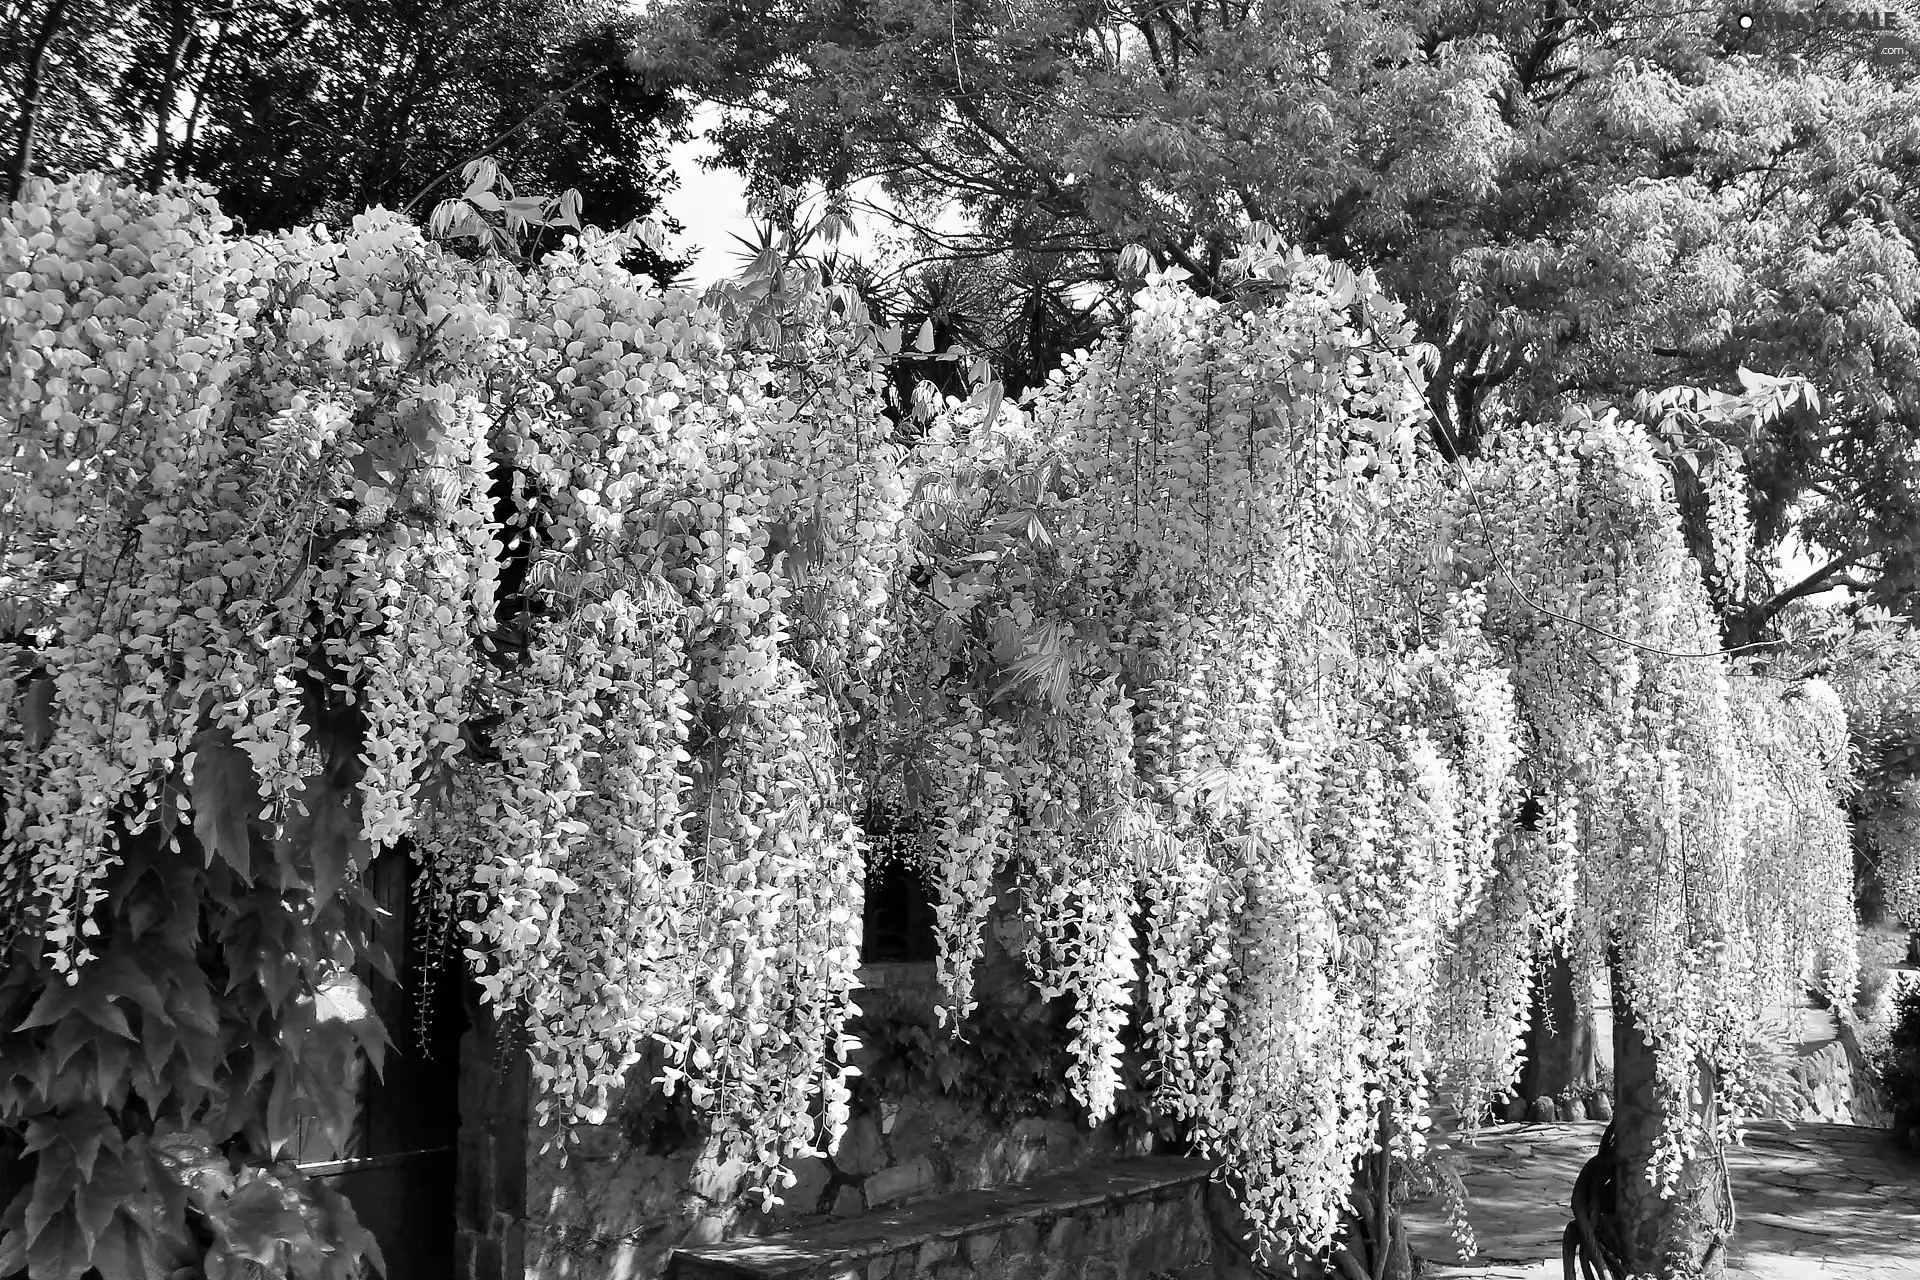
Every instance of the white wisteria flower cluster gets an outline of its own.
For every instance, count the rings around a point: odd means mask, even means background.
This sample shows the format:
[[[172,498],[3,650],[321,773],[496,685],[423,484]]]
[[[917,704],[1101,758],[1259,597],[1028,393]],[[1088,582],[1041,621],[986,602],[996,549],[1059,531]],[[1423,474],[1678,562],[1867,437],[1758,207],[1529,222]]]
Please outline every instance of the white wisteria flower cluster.
[[[770,351],[750,351],[690,294],[656,289],[617,267],[624,240],[588,233],[526,276],[487,277],[384,212],[359,217],[350,230],[236,239],[205,195],[186,188],[145,196],[93,178],[33,191],[0,226],[8,447],[0,458],[0,586],[13,636],[0,697],[8,920],[38,930],[55,967],[84,965],[101,882],[121,835],[188,810],[205,846],[244,871],[253,838],[278,839],[304,781],[329,766],[308,745],[317,718],[357,727],[355,863],[403,840],[432,871],[439,910],[457,913],[485,997],[524,1015],[544,1118],[595,1120],[651,1039],[670,1046],[669,1076],[715,1114],[734,1153],[765,1172],[832,1139],[845,1118],[842,1029],[858,959],[862,850],[837,762],[848,689],[878,654],[904,490],[880,409],[874,333],[818,310]]]
[[[1492,550],[1465,570],[1487,592],[1486,632],[1510,675],[1523,726],[1525,787],[1542,800],[1543,821],[1505,846],[1495,895],[1469,930],[1490,930],[1451,961],[1509,1011],[1523,1010],[1527,983],[1517,946],[1528,932],[1562,947],[1574,961],[1577,991],[1608,975],[1655,1049],[1663,1111],[1672,1118],[1658,1176],[1669,1181],[1705,1139],[1706,1113],[1692,1105],[1710,1072],[1725,1104],[1715,1115],[1719,1141],[1738,1127],[1749,1070],[1747,1037],[1768,1003],[1790,999],[1810,981],[1844,1007],[1857,981],[1850,840],[1842,804],[1849,786],[1846,716],[1834,691],[1819,680],[1788,680],[1740,665],[1725,653],[1698,564],[1686,547],[1670,483],[1645,430],[1628,420],[1575,408],[1560,423],[1512,432],[1449,503],[1457,538]],[[1456,1027],[1473,1023],[1479,994],[1469,982],[1451,981]],[[1715,521],[1730,525],[1737,505],[1715,499]],[[1716,532],[1716,541],[1742,541],[1744,531]],[[1511,1078],[1511,1056],[1492,1075]]]
[[[1566,948],[1588,977],[1611,962],[1642,1027],[1655,1038],[1670,1129],[1665,1174],[1705,1136],[1688,1101],[1708,1063],[1738,1124],[1750,1015],[1796,981],[1817,977],[1838,999],[1853,982],[1843,716],[1829,689],[1735,674],[1681,533],[1671,477],[1640,426],[1584,413],[1511,433],[1469,480],[1424,445],[1419,356],[1398,312],[1365,277],[1301,255],[1266,264],[1261,290],[1233,306],[1197,297],[1167,276],[1149,281],[1125,333],[1070,361],[1019,415],[955,403],[928,437],[886,669],[905,696],[888,767],[915,778],[939,900],[942,971],[957,1012],[966,1010],[988,887],[1012,877],[1037,982],[1074,1002],[1075,1092],[1095,1120],[1113,1108],[1127,1010],[1139,991],[1156,1104],[1226,1163],[1264,1247],[1315,1252],[1337,1231],[1357,1159],[1383,1139],[1417,1155],[1435,1087],[1470,1121],[1516,1077],[1538,955]],[[1709,468],[1709,524],[1721,563],[1745,563],[1737,465]]]
[[[0,223],[0,409],[12,430],[0,466],[0,787],[6,796],[4,915],[68,975],[83,965],[117,839],[158,822],[246,873],[255,847],[279,847],[313,778],[351,778],[353,831],[309,832],[316,899],[382,849],[404,844],[427,871],[427,908],[457,925],[485,998],[524,1018],[543,1120],[598,1122],[650,1044],[761,1185],[840,1135],[867,842],[855,814],[894,812],[931,870],[948,1011],[964,1015],[997,886],[1012,884],[1034,981],[1072,1002],[1072,1088],[1092,1121],[1112,1113],[1135,1018],[1160,1109],[1225,1164],[1267,1251],[1318,1251],[1338,1230],[1357,1161],[1383,1141],[1416,1156],[1435,1093],[1472,1114],[1512,1083],[1538,951],[1564,947],[1583,977],[1609,971],[1657,1048],[1672,1170],[1706,1136],[1689,1102],[1704,1062],[1740,1119],[1746,1030],[1762,1003],[1813,977],[1841,1004],[1853,986],[1845,714],[1830,688],[1741,669],[1726,657],[1662,459],[1634,423],[1588,413],[1507,432],[1467,474],[1432,451],[1411,329],[1373,281],[1318,258],[1249,256],[1245,297],[1203,300],[1172,275],[1150,278],[1124,331],[1070,361],[1020,409],[990,394],[946,406],[910,450],[882,411],[881,335],[800,278],[748,326],[619,269],[625,239],[586,232],[528,272],[484,273],[380,212],[344,231],[237,238],[201,192],[135,193],[93,178],[33,188]],[[1735,596],[1748,538],[1731,458],[1707,467],[1710,542]]]

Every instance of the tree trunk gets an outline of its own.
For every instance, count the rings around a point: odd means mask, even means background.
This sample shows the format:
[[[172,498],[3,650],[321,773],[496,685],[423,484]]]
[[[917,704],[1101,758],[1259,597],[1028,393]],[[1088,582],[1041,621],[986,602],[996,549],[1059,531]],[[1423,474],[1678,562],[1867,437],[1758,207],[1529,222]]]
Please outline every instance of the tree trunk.
[[[1609,1130],[1612,1169],[1596,1170],[1601,1176],[1610,1173],[1614,1237],[1627,1272],[1660,1276],[1700,1276],[1715,1280],[1725,1274],[1725,1240],[1732,1223],[1732,1207],[1722,1151],[1716,1146],[1687,1161],[1672,1197],[1663,1197],[1651,1177],[1653,1156],[1667,1116],[1656,1088],[1654,1049],[1643,1038],[1616,985],[1614,1016],[1615,1114]],[[1701,1087],[1700,1112],[1711,1121],[1717,1103],[1710,1074]]]
[[[1572,965],[1566,955],[1555,952],[1542,966],[1531,997],[1531,1012],[1518,1088],[1520,1100],[1535,1109],[1543,1097],[1555,1100],[1554,1119],[1587,1118],[1585,1114],[1569,1118],[1564,1104],[1571,1097],[1583,1103],[1596,1084],[1598,1063],[1592,1015],[1576,997]],[[1538,1119],[1549,1118],[1540,1114],[1529,1116]]]
[[[16,145],[10,169],[7,193],[9,198],[17,198],[32,171],[39,116],[44,96],[46,66],[51,42],[63,25],[69,0],[52,0],[36,35],[21,93],[21,104]]]
[[[168,175],[172,159],[171,121],[174,115],[182,71],[182,61],[187,49],[190,32],[188,6],[185,0],[177,0],[169,7],[168,42],[159,83],[154,96],[155,148],[148,167],[146,186],[149,191],[157,190]]]

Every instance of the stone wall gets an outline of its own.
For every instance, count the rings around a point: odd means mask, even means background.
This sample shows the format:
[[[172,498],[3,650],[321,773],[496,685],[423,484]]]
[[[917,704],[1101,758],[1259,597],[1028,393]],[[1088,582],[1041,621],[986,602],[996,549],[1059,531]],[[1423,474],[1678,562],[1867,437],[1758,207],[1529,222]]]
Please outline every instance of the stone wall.
[[[524,1210],[508,1230],[505,1218],[490,1219],[508,1280],[656,1280],[664,1275],[671,1251],[816,1223],[951,1192],[991,1187],[1152,1151],[1152,1139],[1141,1132],[1124,1138],[1113,1123],[1089,1132],[1057,1080],[1059,1099],[1042,1105],[1028,1096],[1012,1115],[993,1100],[922,1084],[907,1090],[860,1089],[848,1134],[832,1156],[797,1162],[797,1181],[770,1212],[741,1194],[740,1169],[703,1148],[693,1117],[637,1084],[611,1111],[607,1123],[584,1132],[562,1165],[557,1151],[539,1150],[553,1135],[533,1130],[525,1143]],[[1061,1020],[1062,1006],[1039,1001],[1018,958],[1022,940],[1018,920],[999,914],[991,923],[976,993],[1012,1025],[1046,1032]],[[937,989],[932,964],[868,966],[855,1002],[867,1020],[928,1020]],[[494,1272],[462,1269],[463,1280],[497,1280]],[[497,1193],[477,1214],[507,1211]],[[511,1261],[524,1235],[523,1271]]]
[[[811,1228],[677,1254],[669,1280],[1142,1280],[1204,1264],[1211,1244],[1203,1202],[1210,1165],[1201,1160],[1150,1158],[1114,1166],[1082,1169],[1020,1185],[941,1197],[907,1212],[819,1224]]]
[[[1052,1219],[1022,1222],[1003,1227],[990,1227],[950,1240],[936,1240],[867,1264],[859,1280],[1138,1280],[1189,1265],[1208,1256],[1209,1243],[1200,1184],[1191,1184],[1154,1197],[1085,1206]]]
[[[1889,1120],[1857,1044],[1847,1043],[1852,1031],[1843,1027],[1838,1037],[1821,1043],[1798,1046],[1802,1050],[1788,1067],[1794,1106],[1790,1119],[1805,1123],[1839,1123],[1883,1128]]]

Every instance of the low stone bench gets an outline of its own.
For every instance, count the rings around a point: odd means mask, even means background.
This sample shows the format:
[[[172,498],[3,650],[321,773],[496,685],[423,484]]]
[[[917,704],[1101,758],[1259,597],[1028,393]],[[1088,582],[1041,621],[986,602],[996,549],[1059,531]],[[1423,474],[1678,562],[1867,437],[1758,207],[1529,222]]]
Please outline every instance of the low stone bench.
[[[788,1232],[675,1252],[668,1274],[671,1280],[1145,1280],[1151,1273],[1189,1266],[1207,1259],[1210,1240],[1200,1196],[1211,1165],[1201,1160],[1147,1157],[1040,1177],[1021,1184],[945,1196]]]

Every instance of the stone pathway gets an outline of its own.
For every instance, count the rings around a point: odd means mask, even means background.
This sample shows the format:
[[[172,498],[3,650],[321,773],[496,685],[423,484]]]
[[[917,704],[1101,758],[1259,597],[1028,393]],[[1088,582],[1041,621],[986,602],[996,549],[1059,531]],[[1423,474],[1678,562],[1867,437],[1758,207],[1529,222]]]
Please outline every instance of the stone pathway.
[[[1761,1123],[1750,1128],[1746,1146],[1728,1152],[1738,1222],[1730,1252],[1730,1276],[1758,1280],[1920,1280],[1920,1160],[1897,1150],[1883,1131],[1846,1125]],[[1480,1255],[1460,1263],[1437,1198],[1409,1203],[1407,1219],[1415,1253],[1428,1262],[1426,1275],[1467,1280],[1558,1280],[1569,1194],[1580,1167],[1598,1146],[1601,1123],[1489,1125],[1476,1144],[1455,1147],[1468,1196],[1468,1217],[1478,1237]]]

